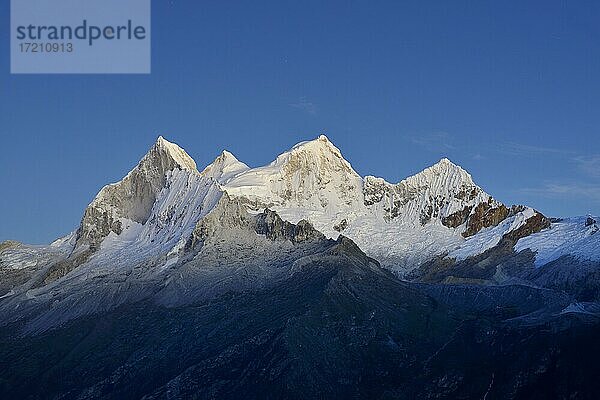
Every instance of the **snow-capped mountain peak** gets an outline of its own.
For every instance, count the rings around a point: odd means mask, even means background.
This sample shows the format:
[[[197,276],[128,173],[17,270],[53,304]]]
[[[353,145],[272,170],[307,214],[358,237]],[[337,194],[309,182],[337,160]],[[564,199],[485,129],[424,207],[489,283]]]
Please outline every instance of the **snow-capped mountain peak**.
[[[386,219],[402,218],[407,222],[419,222],[423,225],[433,219],[441,219],[449,216],[468,207],[473,207],[481,203],[494,202],[489,195],[473,182],[471,175],[461,167],[453,163],[448,158],[443,158],[438,162],[416,174],[405,179],[394,185],[389,183],[382,179],[369,176],[365,177],[365,204],[369,206],[383,205]]]
[[[339,209],[339,206],[362,202],[362,178],[354,171],[349,162],[344,159],[339,149],[333,145],[325,135],[321,135],[317,139],[296,144],[288,151],[281,154],[270,164],[262,167],[251,169],[236,176],[225,185],[225,191],[234,196],[243,197],[265,205],[286,205],[292,207],[302,207],[308,210],[328,208]]]
[[[103,187],[95,198],[86,209],[78,230],[77,241],[78,245],[87,244],[94,246],[98,244],[111,232],[120,234],[122,230],[122,218],[142,225],[148,219],[157,196],[165,185],[168,172],[174,170],[182,170],[192,174],[198,174],[195,161],[179,146],[159,136],[155,143],[135,167],[120,181]]]
[[[221,154],[200,173],[206,177],[212,178],[222,184],[225,183],[235,176],[249,169],[247,165],[237,159],[233,154],[226,150],[223,150]]]
[[[318,164],[325,164],[324,167],[340,168],[345,171],[359,176],[353,169],[349,162],[345,160],[340,150],[330,141],[326,135],[321,134],[317,139],[301,142],[293,146],[291,150],[280,155],[275,162],[280,159],[284,160],[288,160],[291,158],[294,162],[294,156],[299,157],[306,157],[309,161],[313,161]],[[311,160],[310,157],[316,157],[316,159]]]
[[[440,191],[447,192],[450,190],[461,187],[476,187],[470,174],[460,166],[452,162],[447,158],[442,158],[440,161],[418,173],[403,180],[399,183],[409,187],[417,188],[427,186],[434,192]]]

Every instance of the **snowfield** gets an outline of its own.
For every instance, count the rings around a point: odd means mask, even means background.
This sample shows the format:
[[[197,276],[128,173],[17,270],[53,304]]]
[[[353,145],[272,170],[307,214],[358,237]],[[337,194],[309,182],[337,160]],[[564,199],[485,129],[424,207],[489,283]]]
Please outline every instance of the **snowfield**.
[[[515,251],[520,251],[526,249],[530,249],[536,253],[536,266],[542,266],[563,256],[570,255],[581,260],[600,261],[600,240],[599,227],[596,222],[586,226],[586,223],[589,217],[573,217],[554,222],[550,228],[519,240],[515,247]],[[598,221],[597,217],[592,219]]]

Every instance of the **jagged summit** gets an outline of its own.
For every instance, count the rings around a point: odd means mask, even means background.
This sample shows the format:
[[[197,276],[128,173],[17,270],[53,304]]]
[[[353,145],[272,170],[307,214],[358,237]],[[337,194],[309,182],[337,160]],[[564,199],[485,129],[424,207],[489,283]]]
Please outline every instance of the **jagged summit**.
[[[272,207],[291,222],[307,219],[328,236],[332,237],[343,231],[368,250],[380,250],[386,255],[415,252],[409,247],[416,242],[429,243],[426,248],[433,249],[436,241],[446,240],[453,245],[460,243],[460,239],[453,238],[454,233],[470,236],[485,227],[495,225],[508,216],[508,209],[476,185],[469,173],[446,158],[416,174],[396,184],[387,183],[384,179],[370,176],[363,178],[359,176],[337,148],[324,134],[315,139],[299,143],[280,155],[269,165],[248,170],[232,178],[223,188],[229,195],[249,200],[255,208]],[[388,242],[374,243],[370,232],[376,232],[382,229],[386,230],[410,248],[388,248]],[[445,226],[453,231],[439,230],[431,226]]]
[[[474,189],[478,191],[483,191],[473,181],[472,176],[460,166],[452,162],[447,158],[442,158],[440,161],[416,174],[401,181],[399,184],[407,187],[407,189],[417,189],[425,187],[430,188],[432,192],[440,194],[447,194],[451,192],[460,191],[464,189]]]
[[[408,214],[413,214],[418,211],[422,222],[430,220],[431,216],[439,215],[438,211],[445,210],[440,214],[451,213],[468,205],[488,201],[491,197],[475,184],[470,174],[460,166],[452,162],[447,158],[442,158],[440,161],[416,174],[406,178],[395,184],[388,183],[383,179],[370,176],[365,177],[365,200],[368,205],[377,203],[386,198],[388,205],[386,209],[390,211],[389,218],[393,218],[407,213],[409,208],[413,210]],[[413,219],[417,215],[411,215]]]
[[[220,183],[225,183],[233,177],[249,169],[247,165],[237,159],[233,154],[226,150],[223,150],[219,156],[201,172],[202,175],[214,179]]]
[[[161,153],[171,158],[177,165],[183,169],[187,169],[193,171],[197,171],[197,167],[195,161],[180,147],[178,145],[168,141],[162,136],[159,136],[156,141],[154,145],[151,149],[147,155],[155,156],[157,153]]]
[[[433,165],[438,165],[438,164],[442,165],[457,166],[459,166],[458,165],[454,163],[446,157],[442,157],[436,164]]]
[[[179,146],[159,136],[154,144],[135,167],[121,181],[104,186],[86,209],[78,230],[77,239],[78,245],[83,244],[96,245],[111,232],[120,234],[122,230],[121,218],[144,224],[149,216],[157,196],[165,184],[168,172],[176,169],[188,171],[193,174],[198,174],[195,161]]]
[[[436,163],[429,167],[424,169],[422,172],[428,171],[432,173],[443,174],[450,174],[459,175],[467,180],[470,180],[472,183],[472,178],[469,172],[467,171],[461,166],[453,162],[449,158],[444,157]]]
[[[449,158],[444,157],[434,164],[430,166],[425,168],[420,172],[412,176],[424,175],[428,175],[453,174],[457,174],[468,179],[472,181],[471,175],[463,168],[459,165],[453,162]]]

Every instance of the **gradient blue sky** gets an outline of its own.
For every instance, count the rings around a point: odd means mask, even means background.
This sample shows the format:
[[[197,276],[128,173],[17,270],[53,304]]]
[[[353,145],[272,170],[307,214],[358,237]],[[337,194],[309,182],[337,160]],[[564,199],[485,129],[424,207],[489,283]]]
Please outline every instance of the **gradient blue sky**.
[[[360,174],[381,176],[394,183],[446,156],[470,171],[477,183],[502,202],[528,204],[549,215],[563,216],[600,212],[600,1],[440,1],[436,2],[310,1],[241,2],[153,0],[152,75],[9,75],[9,1],[0,1],[0,133],[2,137],[0,155],[0,240],[14,239],[31,243],[47,242],[76,228],[86,205],[103,185],[120,179],[135,165],[160,134],[184,147],[201,167],[209,163],[225,148],[252,167],[267,163],[295,143],[326,133]]]

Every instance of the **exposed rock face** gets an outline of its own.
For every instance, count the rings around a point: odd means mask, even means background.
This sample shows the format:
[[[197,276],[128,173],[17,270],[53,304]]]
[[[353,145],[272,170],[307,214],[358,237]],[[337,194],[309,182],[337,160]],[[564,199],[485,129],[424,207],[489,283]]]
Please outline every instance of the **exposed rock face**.
[[[289,240],[294,243],[298,243],[310,240],[325,240],[324,235],[316,230],[309,222],[302,220],[295,225],[283,220],[273,211],[267,209],[256,217],[255,230],[258,234],[264,234],[268,238],[272,240]]]
[[[472,206],[468,206],[448,216],[443,217],[441,221],[444,226],[451,228],[456,228],[465,223],[470,215],[473,208]]]
[[[365,206],[373,206],[379,204],[384,209],[386,220],[391,221],[397,219],[418,220],[422,226],[434,220],[438,220],[445,226],[451,228],[457,228],[464,225],[462,236],[466,238],[474,235],[484,228],[495,226],[510,216],[524,210],[523,206],[514,206],[510,209],[490,196],[474,183],[470,175],[464,170],[447,159],[443,159],[435,165],[394,185],[387,183],[382,178],[366,177],[364,186],[365,200]]]
[[[364,204],[367,206],[371,206],[382,201],[385,197],[390,198],[392,197],[393,186],[385,181],[383,178],[381,178],[370,176],[366,176],[364,182],[364,186],[363,190],[364,194]]]
[[[588,216],[586,220],[585,226],[587,227],[592,225],[596,224],[596,220],[591,217]]]
[[[468,206],[446,217],[442,218],[441,222],[445,226],[452,228],[456,228],[466,223],[465,229],[462,233],[463,237],[467,238],[476,234],[482,229],[498,225],[507,218],[525,210],[526,206],[517,205],[513,205],[509,210],[505,205],[498,202],[490,197],[487,202],[483,202],[474,207]]]
[[[364,182],[364,202],[365,206],[371,206],[379,204],[383,207],[384,215],[384,219],[389,221],[401,215],[402,207],[409,203],[412,198],[411,194],[402,187],[398,185],[394,185],[386,182],[384,179],[370,176],[366,176]]]
[[[348,224],[347,220],[346,219],[342,219],[339,223],[334,225],[333,228],[335,231],[340,232],[344,231],[347,228]]]
[[[467,222],[466,230],[461,234],[465,237],[472,236],[484,228],[497,225],[509,215],[509,209],[502,204],[496,206],[491,199],[487,202],[478,204],[471,212],[466,222]]]
[[[550,227],[551,223],[549,219],[539,212],[536,212],[533,217],[529,218],[524,225],[519,228],[515,230],[510,232],[503,237],[501,243],[512,248],[517,242],[520,239],[543,230]]]
[[[164,187],[167,172],[176,169],[184,169],[197,172],[195,162],[184,150],[160,137],[156,143],[129,174],[118,183],[108,185],[103,188],[85,211],[78,231],[77,240],[78,245],[87,244],[94,249],[111,231],[119,235],[122,231],[121,217],[139,223],[145,223],[149,215],[158,193]]]
[[[7,240],[7,241],[0,242],[0,252],[1,252],[7,249],[19,246],[20,243],[16,241],[11,240]]]
[[[104,208],[98,204],[92,204],[85,210],[78,233],[78,245],[84,244],[88,244],[91,248],[95,249],[103,239],[112,232],[116,233],[118,236],[122,231],[122,223],[118,219],[119,217],[112,210]],[[152,203],[147,202],[144,206],[148,207]]]
[[[318,231],[308,222],[303,220],[295,224],[282,220],[276,212],[266,209],[262,213],[255,215],[249,214],[244,199],[232,198],[225,193],[215,208],[204,218],[199,221],[186,245],[186,249],[190,250],[195,248],[218,231],[224,228],[240,228],[250,232],[265,236],[272,241],[288,240],[295,243],[313,240],[325,240],[324,235]]]
[[[196,225],[192,233],[185,246],[186,250],[196,249],[197,245],[201,245],[208,238],[215,235],[218,230],[236,227],[248,229],[253,222],[253,218],[247,211],[247,207],[240,199],[233,199],[225,193],[224,193],[216,206],[212,209],[210,213],[200,220]]]

